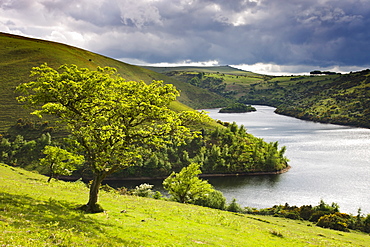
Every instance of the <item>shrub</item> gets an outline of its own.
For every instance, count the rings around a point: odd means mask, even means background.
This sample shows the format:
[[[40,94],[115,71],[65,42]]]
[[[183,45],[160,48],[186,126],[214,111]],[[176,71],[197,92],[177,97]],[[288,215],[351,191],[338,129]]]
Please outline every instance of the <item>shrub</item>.
[[[130,194],[129,190],[125,187],[119,187],[121,188],[117,188],[118,193],[121,195],[126,195]]]
[[[297,220],[301,218],[300,217],[299,214],[295,211],[291,211],[293,212],[287,212],[285,215],[286,218]]]
[[[309,220],[311,217],[314,211],[313,210],[311,205],[304,205],[299,208],[299,214],[301,218],[305,220]]]
[[[294,206],[289,206],[288,204],[282,205],[276,205],[271,208],[267,208],[258,210],[253,208],[245,208],[244,212],[249,214],[268,215],[272,215],[275,217],[282,217],[294,219],[299,219],[308,220],[312,222],[316,222],[318,226],[325,227],[337,230],[346,231],[350,229],[356,230],[360,230],[364,232],[370,233],[370,214],[365,217],[361,214],[361,209],[358,210],[357,216],[350,215],[339,212],[339,207],[335,202],[330,205],[326,204],[322,199],[319,205],[314,207],[310,205],[304,205],[300,207]],[[310,224],[307,225],[311,226]]]
[[[309,221],[313,222],[317,222],[320,218],[326,215],[329,215],[330,213],[331,212],[323,211],[315,211],[311,216],[309,220]]]
[[[328,204],[327,204],[322,200],[321,199],[319,205],[313,208],[316,211],[323,211],[332,213],[339,212],[339,205],[333,202],[331,206]]]
[[[102,190],[106,192],[116,192],[116,189],[115,189],[107,184],[102,185],[100,186],[100,190]]]
[[[368,214],[366,218],[364,220],[364,224],[363,231],[369,233],[370,233],[370,214]]]
[[[232,212],[240,213],[244,211],[243,210],[239,204],[237,203],[235,198],[234,198],[231,203],[227,206],[226,210]]]
[[[217,190],[213,190],[207,195],[201,198],[197,199],[194,203],[196,205],[218,209],[224,210],[226,206],[226,199],[223,194],[223,193]]]
[[[145,183],[143,184],[139,184],[141,185],[137,186],[131,191],[133,195],[139,196],[142,197],[150,197],[152,196],[154,192],[150,189],[152,189],[154,185],[150,185],[150,184]]]
[[[162,192],[156,191],[155,190],[153,197],[155,199],[162,199],[163,197],[164,196],[160,193]]]
[[[348,232],[348,221],[350,218],[350,216],[346,214],[337,212],[336,213],[322,216],[318,221],[317,225],[321,227],[329,228],[331,229],[343,231]]]

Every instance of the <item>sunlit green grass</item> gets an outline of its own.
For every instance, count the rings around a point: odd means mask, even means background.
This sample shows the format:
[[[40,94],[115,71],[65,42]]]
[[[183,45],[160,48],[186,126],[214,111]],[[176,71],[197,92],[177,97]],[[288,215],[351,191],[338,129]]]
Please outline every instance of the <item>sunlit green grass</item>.
[[[370,241],[370,236],[359,232],[345,233],[317,227],[306,221],[296,221],[271,217],[243,215],[173,202],[132,196],[124,196],[114,193],[100,192],[100,202],[106,211],[99,214],[83,214],[73,208],[87,201],[88,191],[84,183],[70,183],[58,181],[54,181],[48,184],[45,177],[40,175],[4,165],[0,165],[0,246],[200,246],[352,246],[366,246]]]

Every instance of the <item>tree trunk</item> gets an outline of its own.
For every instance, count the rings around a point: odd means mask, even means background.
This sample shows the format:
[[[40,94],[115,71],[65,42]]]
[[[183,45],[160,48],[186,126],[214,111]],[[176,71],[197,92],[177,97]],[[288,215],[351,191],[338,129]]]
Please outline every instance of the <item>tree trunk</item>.
[[[47,182],[49,183],[52,179],[53,178],[55,177],[54,170],[53,171],[54,163],[52,163],[49,168],[50,168],[50,176]]]
[[[90,188],[89,196],[89,200],[87,204],[81,207],[81,209],[89,213],[96,213],[103,212],[103,208],[97,203],[98,199],[98,194],[100,186],[102,182],[105,178],[107,174],[105,172],[101,172],[97,174],[95,174],[95,175]]]
[[[89,196],[89,200],[87,204],[80,207],[78,208],[88,213],[97,213],[102,212],[104,211],[102,207],[97,203],[98,199],[98,195],[99,189],[103,180],[109,175],[113,173],[117,170],[119,166],[115,165],[110,169],[98,172],[95,172],[93,181],[92,182],[90,189]]]

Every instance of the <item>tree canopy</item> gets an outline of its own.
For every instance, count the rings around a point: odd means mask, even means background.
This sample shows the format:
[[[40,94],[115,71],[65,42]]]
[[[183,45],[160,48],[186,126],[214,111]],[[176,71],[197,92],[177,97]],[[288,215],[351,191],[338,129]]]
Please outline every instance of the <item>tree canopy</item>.
[[[37,76],[37,80],[22,84],[16,88],[24,95],[17,99],[29,106],[38,108],[32,113],[41,117],[46,114],[57,116],[60,122],[64,124],[71,135],[69,141],[74,144],[74,152],[84,155],[86,165],[93,171],[94,179],[90,189],[90,195],[88,203],[84,206],[84,210],[91,212],[102,211],[101,207],[97,203],[98,191],[101,183],[107,176],[118,170],[131,166],[140,155],[143,145],[159,146],[174,140],[179,141],[196,134],[183,124],[193,120],[199,121],[209,119],[203,114],[195,111],[187,112],[175,112],[168,108],[169,104],[180,94],[173,85],[157,81],[147,84],[142,81],[127,81],[118,75],[115,69],[108,67],[103,68],[98,67],[96,71],[92,71],[86,68],[79,68],[75,65],[63,65],[57,70],[44,64],[31,70],[31,76]]]

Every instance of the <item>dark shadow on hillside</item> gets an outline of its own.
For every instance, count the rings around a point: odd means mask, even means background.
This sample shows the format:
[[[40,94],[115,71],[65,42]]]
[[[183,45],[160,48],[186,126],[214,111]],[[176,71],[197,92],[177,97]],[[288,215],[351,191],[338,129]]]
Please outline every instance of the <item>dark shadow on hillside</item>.
[[[55,200],[50,198],[48,201],[36,200],[34,198],[6,193],[0,192],[0,214],[3,221],[7,218],[12,218],[11,224],[19,229],[27,227],[28,224],[35,226],[41,229],[45,229],[59,231],[72,229],[76,232],[83,232],[87,236],[95,236],[103,235],[109,238],[113,243],[125,246],[128,244],[133,245],[139,245],[131,241],[129,242],[113,236],[107,236],[107,234],[102,227],[109,227],[109,224],[105,224],[93,219],[86,217],[86,215],[80,211],[73,209],[77,206],[68,202]]]

